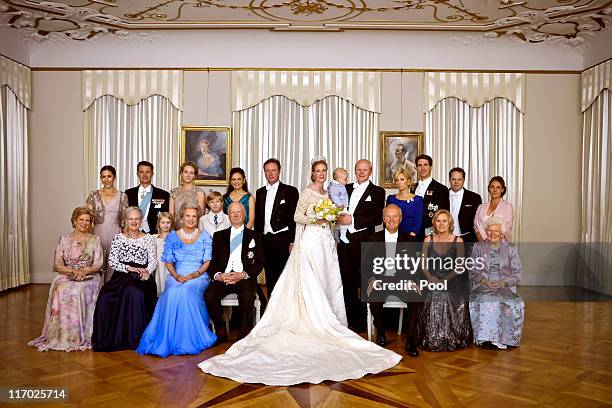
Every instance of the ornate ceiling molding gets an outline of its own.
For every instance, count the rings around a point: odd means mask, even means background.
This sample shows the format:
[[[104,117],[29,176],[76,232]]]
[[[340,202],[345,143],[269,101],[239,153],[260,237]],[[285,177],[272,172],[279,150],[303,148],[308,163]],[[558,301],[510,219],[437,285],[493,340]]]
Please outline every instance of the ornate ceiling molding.
[[[612,27],[612,0],[540,0],[534,1],[504,0],[237,0],[59,0],[54,2],[37,0],[0,0],[0,24],[17,29],[36,41],[64,39],[90,40],[101,35],[110,35],[123,38],[150,38],[151,34],[139,32],[145,30],[200,28],[263,28],[281,31],[338,31],[352,29],[435,30],[473,33],[454,37],[462,42],[486,41],[501,37],[507,37],[523,43],[561,43],[572,46],[580,45],[594,33]]]
[[[64,41],[69,39],[76,40],[90,40],[101,34],[111,34],[117,37],[129,39],[153,39],[159,34],[149,33],[135,33],[113,27],[122,24],[121,19],[107,14],[100,13],[95,10],[87,8],[77,8],[61,3],[41,1],[27,2],[37,6],[51,9],[53,11],[19,9],[11,5],[1,4],[10,2],[0,1],[0,17],[8,21],[0,23],[0,25],[15,28],[28,38],[37,41],[55,40]]]

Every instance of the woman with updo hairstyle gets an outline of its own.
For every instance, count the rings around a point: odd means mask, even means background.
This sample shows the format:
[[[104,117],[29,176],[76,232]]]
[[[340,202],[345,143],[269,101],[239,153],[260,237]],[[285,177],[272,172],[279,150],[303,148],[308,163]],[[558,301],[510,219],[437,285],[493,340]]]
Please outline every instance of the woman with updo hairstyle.
[[[182,163],[179,169],[180,182],[180,186],[173,188],[170,192],[169,212],[174,218],[174,229],[177,230],[182,227],[181,218],[178,213],[179,209],[184,205],[193,205],[199,208],[201,213],[204,213],[206,206],[206,200],[205,193],[195,185],[195,181],[198,174],[198,165],[192,161],[187,161]]]
[[[113,271],[112,277],[102,288],[99,294],[94,315],[94,326],[92,338],[93,351],[116,351],[136,348],[145,329],[150,320],[155,307],[157,290],[154,277],[157,261],[155,240],[152,236],[141,231],[142,212],[139,207],[133,206],[127,208],[124,213],[124,217],[126,225],[125,231],[116,235],[112,242],[109,257],[109,266]]]
[[[303,383],[319,383],[326,380],[336,381],[359,378],[369,373],[377,373],[394,366],[401,360],[401,356],[363,338],[348,328],[337,250],[331,227],[332,219],[328,220],[314,212],[317,204],[328,204],[331,200],[324,188],[328,167],[325,158],[318,156],[311,160],[310,177],[312,182],[300,195],[294,215],[296,226],[294,245],[286,265],[271,295],[264,314],[248,335],[232,345],[224,354],[209,358],[198,365],[204,372],[242,382],[281,386]],[[260,244],[252,242],[253,251]]]
[[[44,326],[41,336],[27,344],[36,347],[41,351],[54,350],[65,351],[74,351],[92,349],[91,341],[94,310],[99,291],[102,284],[102,278],[99,272],[103,262],[103,252],[100,242],[100,238],[88,232],[95,214],[87,207],[78,207],[73,210],[71,220],[73,231],[60,237],[55,250],[54,263],[54,271],[58,273],[51,285],[46,309]]]
[[[513,206],[502,198],[506,195],[507,190],[505,180],[500,176],[493,176],[489,182],[487,189],[489,193],[490,201],[480,204],[476,212],[474,223],[474,229],[476,232],[477,240],[480,241],[487,239],[486,229],[485,226],[488,219],[494,216],[501,218],[504,222],[504,237],[508,242],[512,242],[513,214]]]
[[[474,335],[474,342],[479,346],[486,349],[496,350],[519,346],[524,322],[524,301],[517,292],[517,286],[521,278],[523,269],[517,248],[509,244],[505,237],[504,232],[506,221],[499,217],[492,215],[485,224],[487,239],[476,243],[472,251],[471,258],[483,260],[475,263],[469,273],[473,289],[471,293],[469,306]]]
[[[117,190],[114,185],[116,177],[116,171],[114,167],[110,165],[105,165],[99,171],[102,188],[90,192],[86,200],[86,206],[93,211],[94,215],[93,222],[94,227],[93,232],[99,237],[104,253],[104,262],[102,268],[102,272],[105,283],[110,279],[112,272],[108,267],[108,257],[111,243],[115,235],[120,232],[123,225],[122,220],[123,211],[128,207],[128,199],[126,194]]]
[[[231,168],[229,176],[230,184],[226,192],[223,196],[224,211],[227,215],[229,205],[233,202],[241,203],[245,210],[245,224],[248,228],[253,229],[255,218],[255,199],[249,192],[245,173],[243,169],[239,167]]]
[[[157,303],[154,314],[144,333],[136,351],[140,354],[150,354],[166,357],[170,355],[197,354],[213,345],[217,338],[209,328],[209,317],[204,298],[204,293],[212,281],[206,272],[212,256],[212,239],[208,233],[198,229],[199,207],[186,204],[179,210],[183,226],[180,230],[171,232],[167,237],[161,261],[165,263],[168,273],[165,283],[165,288]]]
[[[416,237],[422,225],[424,208],[423,203],[423,198],[410,192],[413,183],[414,169],[410,166],[409,168],[403,167],[399,167],[393,174],[393,180],[396,188],[399,190],[397,194],[388,196],[387,199],[387,205],[393,204],[398,206],[401,210],[402,214],[402,218],[399,227],[399,231],[403,233],[408,234],[416,241]]]

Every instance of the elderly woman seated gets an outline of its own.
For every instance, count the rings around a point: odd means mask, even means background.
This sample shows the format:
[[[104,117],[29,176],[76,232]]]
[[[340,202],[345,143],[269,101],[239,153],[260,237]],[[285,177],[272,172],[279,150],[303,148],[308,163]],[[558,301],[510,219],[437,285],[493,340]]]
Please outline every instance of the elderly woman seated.
[[[516,248],[508,243],[504,238],[504,220],[493,215],[486,223],[486,230],[487,240],[479,242],[474,246],[471,257],[476,260],[481,259],[482,263],[476,262],[476,267],[469,271],[473,289],[470,296],[470,315],[473,328],[474,343],[486,349],[505,349],[509,346],[514,347],[519,346],[524,320],[524,303],[521,297],[517,294],[516,286],[520,280],[522,272],[522,265]]]
[[[151,318],[155,307],[157,288],[153,274],[157,266],[156,245],[154,237],[140,231],[142,212],[139,207],[132,206],[125,209],[123,217],[127,226],[123,233],[116,234],[112,242],[109,257],[109,265],[113,270],[112,277],[101,289],[98,297],[94,314],[94,324],[92,336],[93,351],[114,351],[130,349],[136,349],[143,333]]]
[[[99,237],[88,233],[94,218],[93,212],[88,208],[84,207],[76,207],[72,213],[71,222],[74,228],[72,232],[61,236],[55,250],[54,269],[58,274],[54,279],[51,285],[45,316],[45,322],[41,336],[27,344],[37,347],[39,351],[55,350],[70,351],[91,349],[91,341],[94,309],[103,279],[99,272],[103,262],[103,251]]]

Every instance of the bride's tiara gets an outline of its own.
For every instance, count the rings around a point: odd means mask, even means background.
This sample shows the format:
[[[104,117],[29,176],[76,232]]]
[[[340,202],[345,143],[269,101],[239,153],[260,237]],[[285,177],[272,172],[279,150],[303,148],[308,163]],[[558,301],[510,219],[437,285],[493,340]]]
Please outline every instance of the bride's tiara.
[[[310,162],[311,166],[316,162],[318,162],[322,161],[327,163],[326,158],[324,156],[320,155],[313,157]]]

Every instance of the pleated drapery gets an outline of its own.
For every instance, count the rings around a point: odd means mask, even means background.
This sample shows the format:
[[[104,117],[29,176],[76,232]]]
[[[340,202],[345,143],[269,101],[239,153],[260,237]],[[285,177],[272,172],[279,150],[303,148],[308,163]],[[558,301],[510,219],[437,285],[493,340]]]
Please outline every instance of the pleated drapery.
[[[577,281],[579,286],[598,292],[612,295],[612,166],[612,97],[610,89],[603,89],[583,114],[582,183],[582,207],[581,258],[579,264]]]
[[[0,88],[0,160],[2,164],[0,168],[0,200],[1,204],[0,219],[1,236],[0,243],[0,290],[19,286],[30,283],[29,256],[28,206],[29,199],[28,180],[28,132],[27,109],[10,87],[3,84]]]
[[[183,110],[183,70],[83,70],[82,75],[82,109],[86,110],[97,99],[106,95],[112,95],[130,105],[135,105],[153,95],[165,96],[178,110]]]
[[[479,107],[496,98],[502,98],[513,102],[516,107],[520,112],[525,113],[525,73],[477,73],[455,72],[429,72],[425,79],[425,99],[424,113],[430,112],[441,100],[452,97],[464,101],[472,107]]]
[[[506,181],[507,193],[504,198],[514,206],[513,241],[520,241],[523,180],[524,116],[510,100],[497,98],[477,108],[471,107],[469,103],[455,98],[447,98],[442,100],[431,110],[426,113],[425,152],[434,158],[433,177],[447,185],[449,169],[458,166],[466,170],[466,188],[479,193],[485,202],[489,200],[487,185],[491,177],[499,174]]]
[[[231,78],[231,95],[232,111],[241,111],[252,107],[273,96],[284,96],[296,102],[302,106],[309,106],[330,96],[338,96],[350,102],[363,110],[381,113],[381,74],[377,72],[339,71],[234,71]]]
[[[296,102],[284,96],[273,96],[250,108],[233,113],[233,126],[237,142],[234,147],[238,153],[238,160],[234,159],[234,164],[243,167],[252,190],[265,184],[265,178],[262,170],[263,162],[272,157],[279,159],[282,165],[281,178],[283,182],[296,186],[300,191],[310,184],[310,161],[314,156],[321,155],[327,157],[329,178],[334,167],[343,167],[349,170],[351,180],[355,162],[363,157],[373,162],[372,181],[377,182],[379,169],[378,135],[379,129],[379,114],[358,108],[350,102],[338,96],[330,96],[307,107],[302,106]]]
[[[611,59],[600,64],[585,71],[581,75],[581,111],[585,112],[587,109],[601,93],[605,89],[611,90],[612,78],[612,59]]]
[[[178,185],[179,148],[181,121],[181,112],[165,97],[156,95],[151,96],[132,106],[110,95],[106,95],[95,100],[85,112],[86,139],[85,144],[86,182],[86,192],[99,188],[99,169],[106,164],[113,165],[117,171],[116,188],[122,191],[139,184],[136,172],[136,164],[143,159],[152,162],[155,167],[153,185],[167,190]]]
[[[31,69],[25,66],[0,55],[0,86],[6,85],[11,89],[18,99],[27,109],[31,109]]]

